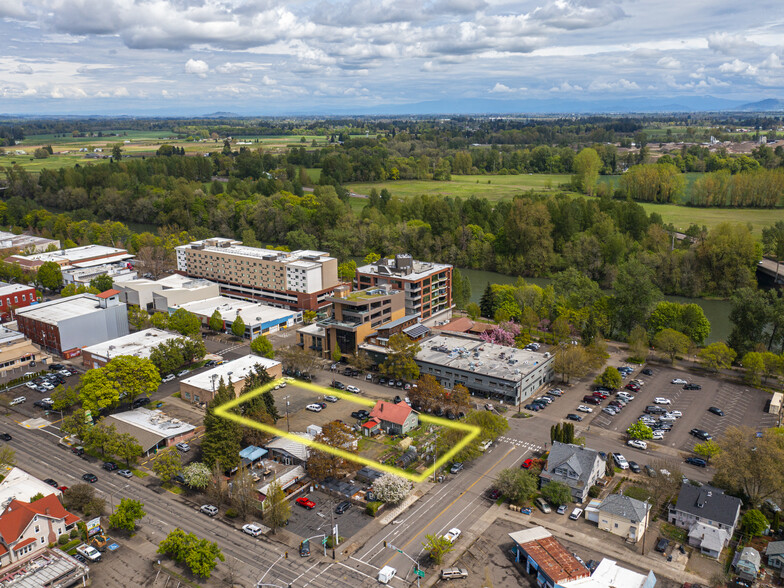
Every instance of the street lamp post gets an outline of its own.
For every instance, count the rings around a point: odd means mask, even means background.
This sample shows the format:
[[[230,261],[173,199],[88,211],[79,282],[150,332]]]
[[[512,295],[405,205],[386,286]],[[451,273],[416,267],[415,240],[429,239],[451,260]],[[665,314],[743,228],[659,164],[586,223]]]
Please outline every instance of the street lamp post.
[[[286,402],[286,414],[287,432],[290,432],[289,417],[289,399],[292,395],[288,395],[283,398]]]

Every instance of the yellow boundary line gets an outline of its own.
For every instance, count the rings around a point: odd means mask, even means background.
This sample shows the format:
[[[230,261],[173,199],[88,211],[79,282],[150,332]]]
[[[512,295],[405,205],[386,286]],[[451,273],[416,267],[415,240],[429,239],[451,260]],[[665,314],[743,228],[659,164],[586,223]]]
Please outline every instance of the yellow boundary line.
[[[433,416],[419,414],[420,423],[432,424],[463,431],[467,433],[459,442],[442,456],[436,463],[421,474],[417,475],[349,452],[307,439],[269,425],[252,420],[231,412],[235,408],[252,399],[272,389],[285,380],[278,379],[215,408],[215,414],[245,426],[252,427],[267,433],[282,437],[314,449],[335,455],[350,461],[417,482],[423,482],[478,436],[481,431],[480,427]],[[356,404],[369,407],[375,406],[376,401],[316,385],[297,381],[294,385],[321,395],[332,395]]]

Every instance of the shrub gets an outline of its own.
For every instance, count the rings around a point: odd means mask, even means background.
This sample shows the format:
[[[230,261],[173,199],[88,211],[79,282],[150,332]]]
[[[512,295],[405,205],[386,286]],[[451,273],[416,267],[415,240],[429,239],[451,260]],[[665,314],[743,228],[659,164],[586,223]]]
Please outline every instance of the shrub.
[[[79,532],[76,528],[72,528],[70,532],[70,538],[73,539],[79,536]]]
[[[597,498],[601,492],[601,488],[597,485],[593,485],[589,490],[588,495],[592,498]]]
[[[69,536],[65,534],[62,534],[58,539],[58,544],[62,546],[69,542]]]
[[[235,518],[239,516],[239,514],[237,510],[233,508],[230,508],[226,510],[225,515],[230,518]]]
[[[367,503],[366,512],[367,514],[374,517],[376,516],[379,509],[384,503],[377,501]]]

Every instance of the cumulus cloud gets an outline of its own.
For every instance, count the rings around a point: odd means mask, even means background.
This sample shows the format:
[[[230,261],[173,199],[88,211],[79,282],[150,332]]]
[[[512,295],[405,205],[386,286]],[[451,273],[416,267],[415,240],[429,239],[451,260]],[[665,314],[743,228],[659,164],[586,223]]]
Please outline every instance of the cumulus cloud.
[[[555,0],[548,3],[544,6],[535,9],[532,14],[533,18],[553,27],[568,30],[591,28],[611,23],[622,19],[627,16],[617,2],[610,0]]]
[[[758,71],[756,67],[746,62],[740,60],[736,58],[731,62],[726,62],[720,65],[718,69],[722,73],[749,75],[756,75]]]
[[[640,86],[635,82],[623,78],[616,81],[602,81],[596,80],[592,81],[588,88],[591,91],[623,90],[638,90]]]
[[[186,62],[185,69],[186,73],[191,74],[197,75],[201,78],[205,78],[209,70],[209,66],[204,60],[198,60],[190,59]]]
[[[550,90],[552,92],[576,92],[584,90],[581,86],[564,81],[560,85],[552,87]]]
[[[739,34],[723,33],[715,33],[708,36],[708,45],[711,50],[728,55],[736,54],[739,50],[752,48],[757,46],[757,44],[747,39],[744,35]]]
[[[505,94],[514,93],[519,93],[527,91],[527,88],[523,87],[514,88],[506,85],[502,83],[497,82],[494,87],[489,90],[489,93]]]
[[[239,72],[242,68],[237,64],[228,62],[223,64],[216,67],[215,71],[220,74],[234,74]]]
[[[761,64],[761,68],[762,67],[766,69],[778,69],[782,68],[782,62],[779,56],[775,53],[771,53]]]
[[[30,65],[24,64],[19,64],[16,69],[14,73],[21,74],[30,75],[34,73],[32,68]]]
[[[677,59],[669,56],[665,56],[657,61],[657,66],[668,69],[679,69],[681,66],[681,62]]]

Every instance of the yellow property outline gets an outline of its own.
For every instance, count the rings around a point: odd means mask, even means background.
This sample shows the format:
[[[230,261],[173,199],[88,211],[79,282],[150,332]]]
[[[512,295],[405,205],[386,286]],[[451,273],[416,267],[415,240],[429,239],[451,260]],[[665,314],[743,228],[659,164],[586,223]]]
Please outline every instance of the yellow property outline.
[[[245,426],[252,427],[269,434],[276,435],[315,449],[338,456],[350,461],[417,482],[424,481],[479,435],[482,429],[478,426],[423,414],[419,414],[420,423],[432,424],[463,431],[467,433],[459,442],[442,456],[435,464],[419,475],[413,474],[399,468],[386,465],[341,449],[332,447],[282,430],[276,427],[252,420],[231,412],[236,407],[272,389],[287,379],[281,378],[215,408],[215,414]],[[365,398],[297,380],[292,384],[320,395],[332,395],[362,406],[373,407],[377,401]]]

